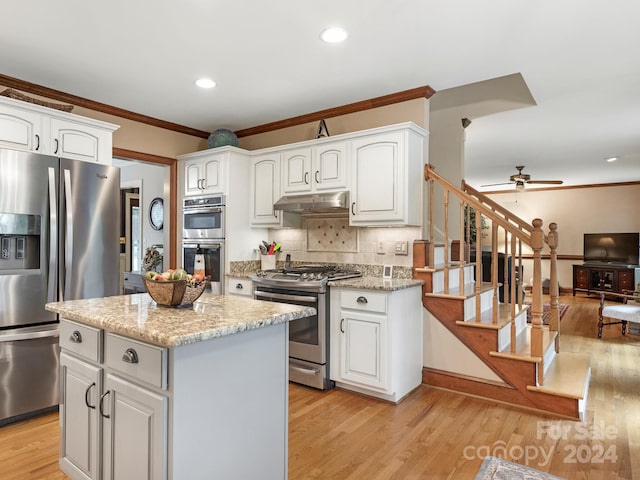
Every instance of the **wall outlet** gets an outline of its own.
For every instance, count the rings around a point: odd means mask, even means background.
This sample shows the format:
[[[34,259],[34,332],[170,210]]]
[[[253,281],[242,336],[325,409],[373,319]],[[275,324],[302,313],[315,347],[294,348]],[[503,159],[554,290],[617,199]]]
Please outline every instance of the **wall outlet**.
[[[378,241],[377,244],[377,253],[380,254],[385,254],[385,246],[383,241]]]
[[[395,243],[395,255],[408,255],[408,241],[399,241]]]

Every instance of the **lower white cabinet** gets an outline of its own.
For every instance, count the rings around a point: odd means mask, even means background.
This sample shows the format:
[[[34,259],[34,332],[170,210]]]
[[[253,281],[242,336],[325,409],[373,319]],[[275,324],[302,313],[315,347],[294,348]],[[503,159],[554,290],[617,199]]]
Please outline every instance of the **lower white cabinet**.
[[[60,330],[61,357],[60,450],[60,468],[73,480],[103,479],[107,480],[193,480],[261,478],[283,480],[287,478],[288,365],[288,325],[284,323],[203,341],[167,348],[132,339],[62,318]]]
[[[147,479],[167,479],[167,444],[168,398],[138,385],[108,373],[106,377],[104,398],[101,404],[101,413],[104,418],[104,442],[103,447],[104,479],[130,480]]]
[[[331,287],[331,318],[330,347],[331,357],[330,376],[337,386],[382,398],[389,401],[398,402],[421,383],[422,373],[422,316],[421,291],[419,286],[393,291],[367,290]]]
[[[229,294],[247,296],[253,296],[252,283],[251,279],[247,278],[231,277],[227,277],[225,293]]]

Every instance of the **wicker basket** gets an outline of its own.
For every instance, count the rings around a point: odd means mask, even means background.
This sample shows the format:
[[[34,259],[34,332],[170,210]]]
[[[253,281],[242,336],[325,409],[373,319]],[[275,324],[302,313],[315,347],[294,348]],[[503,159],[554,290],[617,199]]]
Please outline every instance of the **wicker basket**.
[[[186,307],[192,305],[194,301],[200,297],[208,285],[208,281],[204,281],[193,287],[188,285],[186,280],[166,281],[157,281],[143,277],[144,284],[147,291],[152,298],[158,305],[172,307]]]

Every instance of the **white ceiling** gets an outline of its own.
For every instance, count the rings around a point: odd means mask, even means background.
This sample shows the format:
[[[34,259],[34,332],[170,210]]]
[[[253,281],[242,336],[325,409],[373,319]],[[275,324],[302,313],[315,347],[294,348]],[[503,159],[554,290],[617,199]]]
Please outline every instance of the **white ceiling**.
[[[246,0],[233,2],[214,0],[112,0],[107,3],[83,0],[3,0],[0,36],[0,73],[135,112],[207,131],[219,128],[241,129],[426,85],[440,92],[467,84],[520,72],[538,105],[473,119],[466,131],[466,179],[474,186],[508,180],[520,163],[533,178],[561,178],[569,185],[640,180],[640,3],[629,0],[343,0]],[[342,45],[325,45],[319,39],[319,31],[334,23],[348,28],[351,37]],[[199,76],[209,76],[218,83],[213,90],[199,90],[193,83]],[[604,156],[620,155],[618,162],[605,165]]]

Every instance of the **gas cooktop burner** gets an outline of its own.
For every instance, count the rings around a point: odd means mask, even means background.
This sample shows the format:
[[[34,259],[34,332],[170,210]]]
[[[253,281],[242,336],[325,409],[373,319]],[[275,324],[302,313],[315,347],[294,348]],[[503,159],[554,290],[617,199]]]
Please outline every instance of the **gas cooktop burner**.
[[[301,266],[279,269],[266,270],[257,272],[256,276],[261,279],[266,280],[281,280],[291,282],[325,282],[330,280],[334,280],[359,277],[362,276],[361,272],[334,266],[320,265],[303,265]]]

